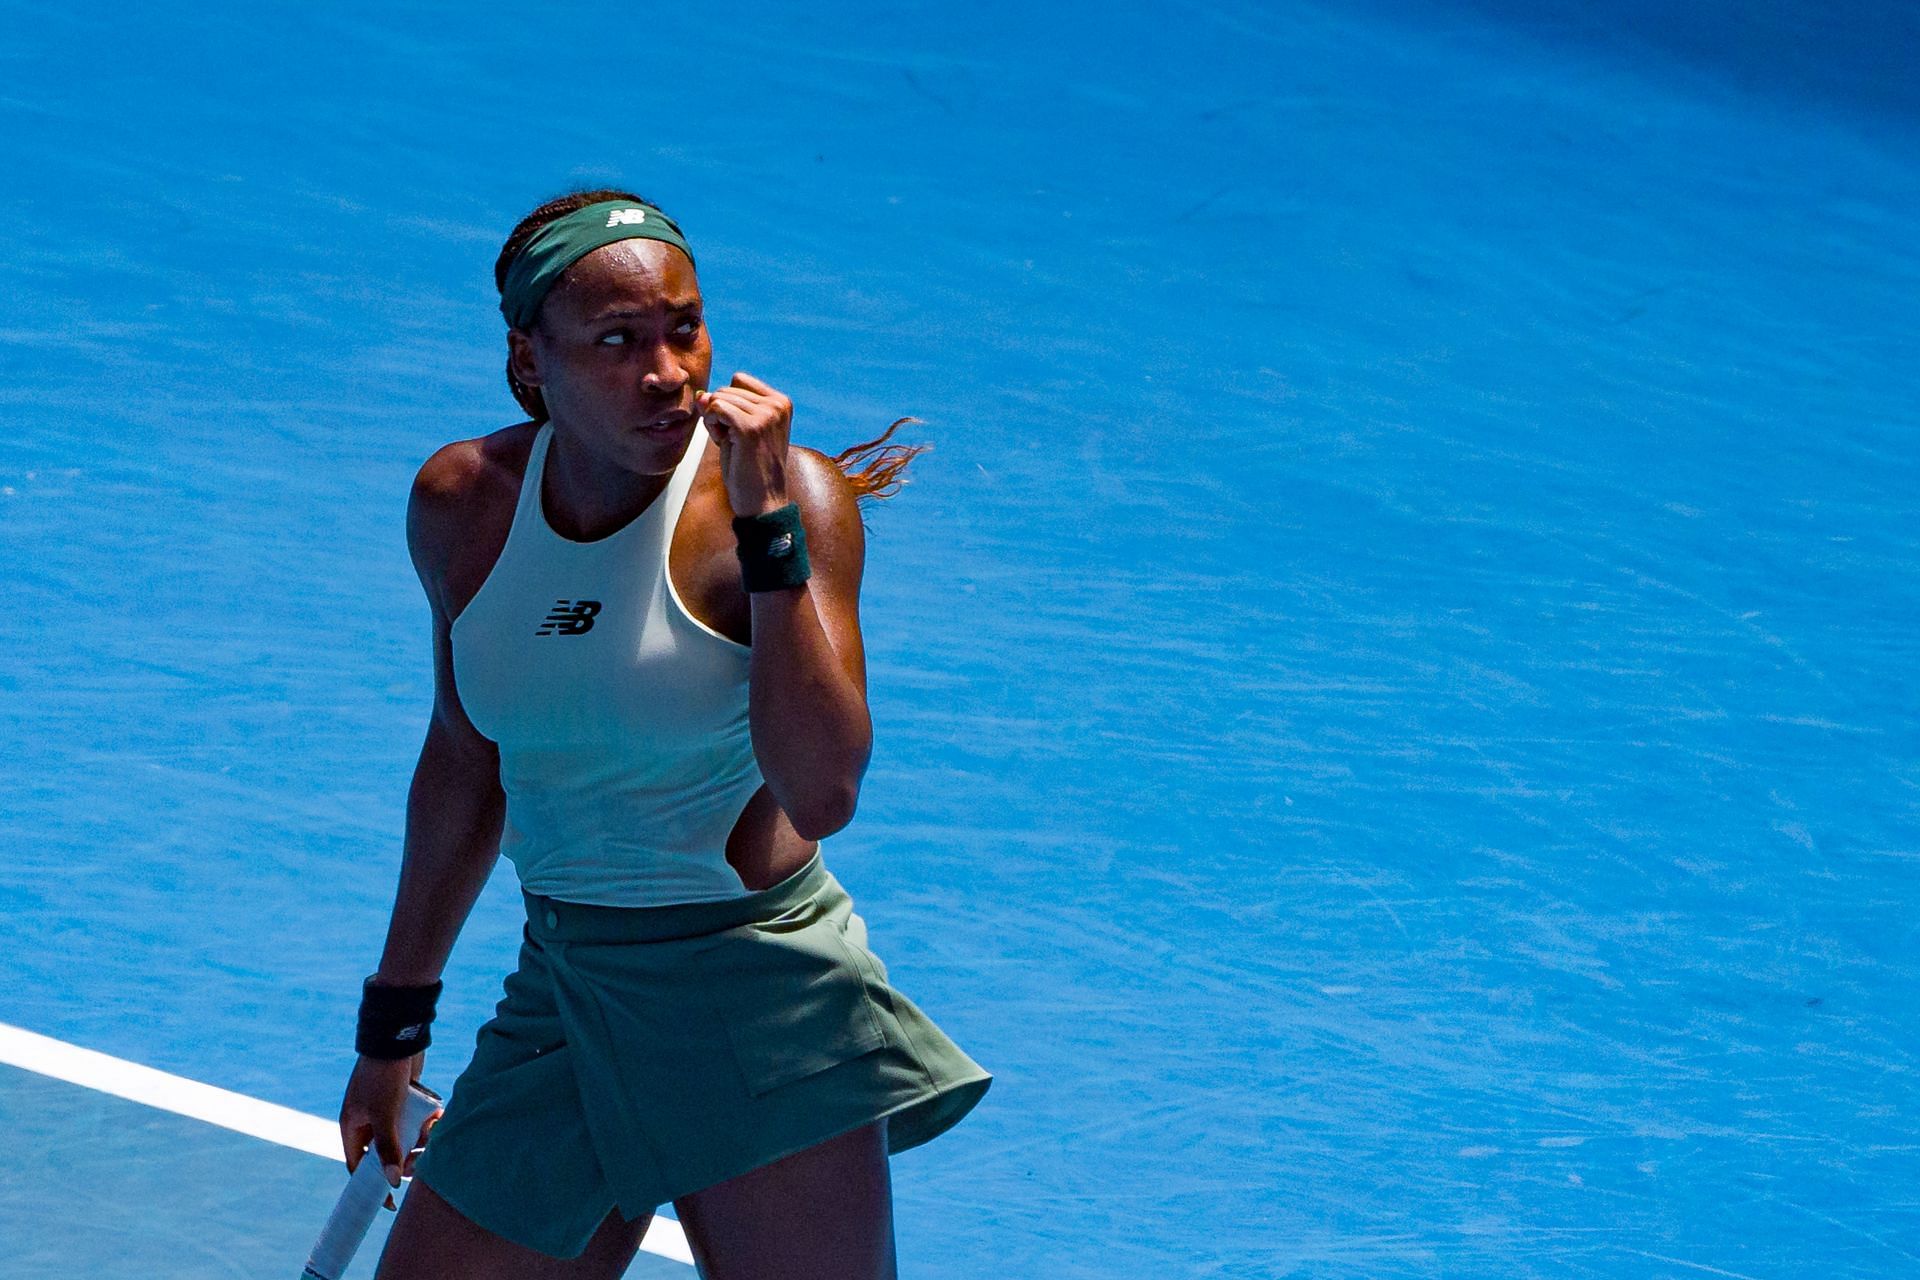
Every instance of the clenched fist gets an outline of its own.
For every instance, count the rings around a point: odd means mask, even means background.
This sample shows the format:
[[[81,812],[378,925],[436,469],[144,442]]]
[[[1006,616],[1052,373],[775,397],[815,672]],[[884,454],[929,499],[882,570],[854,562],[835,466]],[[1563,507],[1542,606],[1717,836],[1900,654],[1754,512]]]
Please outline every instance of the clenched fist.
[[[723,476],[734,516],[761,515],[788,504],[786,465],[793,402],[768,384],[747,373],[737,371],[729,385],[718,390],[697,393],[696,406],[719,449]]]

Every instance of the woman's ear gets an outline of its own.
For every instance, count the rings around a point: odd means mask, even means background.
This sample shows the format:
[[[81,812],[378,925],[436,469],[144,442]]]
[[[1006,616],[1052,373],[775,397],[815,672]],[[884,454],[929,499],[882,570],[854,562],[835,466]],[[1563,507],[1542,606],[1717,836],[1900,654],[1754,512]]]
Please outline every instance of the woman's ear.
[[[534,344],[527,332],[511,328],[508,332],[509,352],[509,367],[515,378],[523,385],[531,388],[541,386],[537,355]]]

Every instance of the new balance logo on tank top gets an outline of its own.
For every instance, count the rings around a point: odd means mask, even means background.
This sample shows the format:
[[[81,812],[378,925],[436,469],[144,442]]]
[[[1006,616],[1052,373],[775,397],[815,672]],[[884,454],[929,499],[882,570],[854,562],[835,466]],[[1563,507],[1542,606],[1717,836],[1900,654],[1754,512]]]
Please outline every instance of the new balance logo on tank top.
[[[535,635],[562,634],[579,634],[591,629],[594,619],[601,607],[600,601],[586,600],[577,601],[557,600]]]
[[[763,779],[752,751],[748,705],[749,650],[694,619],[681,602],[667,572],[671,538],[709,436],[700,421],[667,486],[638,517],[605,538],[579,543],[556,534],[546,519],[540,493],[552,426],[543,423],[533,442],[507,542],[484,584],[452,625],[452,661],[459,700],[477,729],[498,744],[506,809],[502,848],[528,891],[564,900],[626,906],[723,899],[749,892],[723,855],[728,834]]]

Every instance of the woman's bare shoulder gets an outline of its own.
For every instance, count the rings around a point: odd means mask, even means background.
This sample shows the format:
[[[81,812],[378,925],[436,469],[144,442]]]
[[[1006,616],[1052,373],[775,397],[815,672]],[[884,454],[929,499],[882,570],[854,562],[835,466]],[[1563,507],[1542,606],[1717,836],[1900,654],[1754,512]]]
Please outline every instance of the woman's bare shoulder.
[[[448,570],[450,558],[464,550],[492,544],[490,550],[497,556],[497,540],[488,536],[504,518],[509,525],[538,425],[527,421],[474,438],[453,441],[440,447],[420,466],[413,483],[408,509],[407,536],[419,572],[438,575]]]
[[[821,517],[839,527],[860,525],[857,494],[851,482],[830,456],[809,447],[790,444],[788,452],[789,493],[807,515]]]
[[[476,500],[482,500],[504,485],[517,492],[538,426],[530,420],[477,437],[450,442],[437,449],[420,467],[413,485],[413,497],[437,509],[465,507]]]
[[[854,584],[856,589],[864,569],[865,535],[855,487],[831,457],[811,448],[790,444],[788,454],[788,494],[801,508],[806,526],[810,558],[823,569]]]

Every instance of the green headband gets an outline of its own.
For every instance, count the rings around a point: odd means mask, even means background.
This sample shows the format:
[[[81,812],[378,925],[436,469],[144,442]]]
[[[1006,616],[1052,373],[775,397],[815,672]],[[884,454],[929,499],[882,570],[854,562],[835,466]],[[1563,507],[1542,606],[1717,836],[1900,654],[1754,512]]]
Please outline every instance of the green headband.
[[[535,234],[510,264],[502,291],[501,310],[511,328],[524,329],[530,325],[544,297],[571,265],[590,251],[627,238],[651,238],[677,247],[692,261],[693,255],[678,226],[659,209],[638,201],[613,200],[590,204],[550,222]]]

